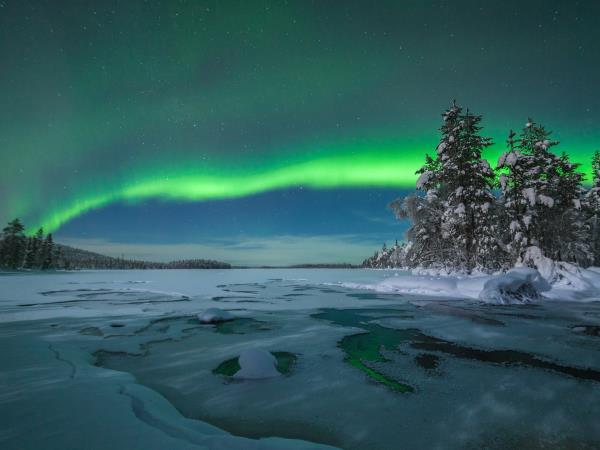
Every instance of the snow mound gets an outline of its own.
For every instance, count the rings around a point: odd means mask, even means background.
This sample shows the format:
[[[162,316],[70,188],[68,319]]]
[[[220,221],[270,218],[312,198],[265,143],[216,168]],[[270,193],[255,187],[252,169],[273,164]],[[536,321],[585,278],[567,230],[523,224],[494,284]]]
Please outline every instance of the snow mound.
[[[430,297],[439,297],[445,299],[471,299],[494,304],[507,304],[528,302],[541,299],[574,300],[584,300],[591,301],[598,298],[600,290],[600,276],[594,271],[576,268],[578,273],[571,272],[567,283],[566,273],[567,265],[561,265],[562,283],[549,281],[539,269],[524,267],[517,267],[505,273],[499,273],[492,275],[477,274],[467,275],[460,274],[431,276],[415,275],[406,273],[398,276],[389,277],[376,283],[371,284],[363,283],[341,283],[341,286],[354,289],[372,290],[383,293],[412,295]]]
[[[234,374],[234,378],[247,379],[257,379],[277,377],[281,375],[277,368],[277,359],[269,352],[261,349],[253,348],[249,348],[241,352],[238,361],[240,366],[240,370]]]
[[[486,281],[479,295],[479,299],[489,303],[508,304],[522,302],[527,302],[541,298],[541,292],[549,291],[551,288],[550,284],[545,280],[537,270],[529,268],[515,268],[504,274],[493,277]]]
[[[197,316],[200,321],[201,322],[206,324],[223,322],[233,320],[235,317],[231,313],[222,310],[218,308],[209,308],[202,313]]]
[[[524,263],[532,267],[537,268],[543,277],[555,287],[570,288],[577,290],[586,290],[594,287],[594,282],[589,280],[590,274],[590,269],[583,269],[571,263],[560,261],[554,261],[544,256],[542,252],[538,247],[532,246],[527,249],[524,258]]]

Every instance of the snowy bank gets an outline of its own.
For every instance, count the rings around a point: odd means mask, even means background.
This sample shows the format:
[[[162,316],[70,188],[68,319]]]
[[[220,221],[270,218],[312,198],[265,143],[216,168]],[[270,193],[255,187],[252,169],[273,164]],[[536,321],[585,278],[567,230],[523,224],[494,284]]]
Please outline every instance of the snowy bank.
[[[539,299],[542,293],[550,290],[551,286],[541,275],[537,270],[529,268],[515,268],[505,274],[493,277],[486,281],[478,297],[485,302],[501,304],[519,302],[526,302]]]
[[[539,270],[525,267],[518,267],[502,274],[486,275],[482,274],[468,275],[424,275],[399,272],[377,283],[356,283],[348,282],[340,284],[347,288],[371,290],[382,293],[414,295],[439,298],[471,299],[494,304],[513,304],[547,299],[569,301],[600,301],[600,268],[583,269],[568,263],[551,263],[539,260]]]

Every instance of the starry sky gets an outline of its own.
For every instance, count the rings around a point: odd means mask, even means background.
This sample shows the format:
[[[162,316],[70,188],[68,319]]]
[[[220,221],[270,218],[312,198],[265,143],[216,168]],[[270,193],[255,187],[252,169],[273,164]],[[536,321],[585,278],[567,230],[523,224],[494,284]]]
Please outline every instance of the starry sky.
[[[484,117],[485,132],[497,142],[485,154],[493,163],[502,151],[509,128],[520,129],[530,116],[552,129],[564,150],[588,172],[592,152],[600,146],[600,26],[600,1],[429,1],[425,0],[367,1],[62,1],[0,0],[0,221],[20,217],[32,229],[42,225],[62,242],[108,254],[159,260],[193,257],[215,258],[238,264],[285,264],[305,262],[360,262],[384,242],[402,239],[406,224],[396,221],[387,206],[391,200],[414,190],[415,170],[436,146],[441,112],[454,100]]]

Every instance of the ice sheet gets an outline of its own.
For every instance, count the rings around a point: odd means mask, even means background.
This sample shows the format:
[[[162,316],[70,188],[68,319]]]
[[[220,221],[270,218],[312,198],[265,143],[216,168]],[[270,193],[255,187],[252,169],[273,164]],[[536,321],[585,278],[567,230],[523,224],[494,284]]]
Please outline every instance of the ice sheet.
[[[295,270],[165,271],[108,271],[55,274],[0,275],[0,344],[4,361],[0,369],[0,445],[3,449],[84,448],[315,448],[322,443],[343,448],[396,448],[535,447],[570,448],[599,446],[600,436],[596,423],[600,410],[600,303],[592,301],[600,273],[595,269],[583,272],[584,289],[557,283],[543,298],[527,304],[497,305],[480,302],[479,294],[491,278],[418,276],[397,271],[337,270]],[[254,348],[297,355],[288,374],[267,379],[239,380],[214,374],[216,366]],[[231,312],[237,319],[219,324],[202,324],[197,316],[211,307]],[[395,390],[395,386],[410,386],[410,391]]]

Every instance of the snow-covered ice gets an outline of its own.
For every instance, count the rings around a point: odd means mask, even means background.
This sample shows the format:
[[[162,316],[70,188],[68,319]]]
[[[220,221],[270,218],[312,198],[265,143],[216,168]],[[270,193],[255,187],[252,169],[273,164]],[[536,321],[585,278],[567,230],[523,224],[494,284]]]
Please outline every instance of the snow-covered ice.
[[[600,268],[583,270],[562,265],[537,272],[522,268],[508,274],[465,276],[378,270],[312,270],[96,271],[73,273],[0,275],[0,449],[78,448],[97,449],[165,448],[256,449],[317,448],[469,448],[502,447],[592,448],[600,446],[600,431],[596,424],[600,409]],[[247,376],[276,371],[273,354],[292,354],[297,358],[287,375],[261,379]],[[232,320],[204,325],[199,319],[213,307],[233,316]],[[220,364],[237,359],[242,376],[224,377],[213,372]],[[406,394],[393,386],[406,386]]]

